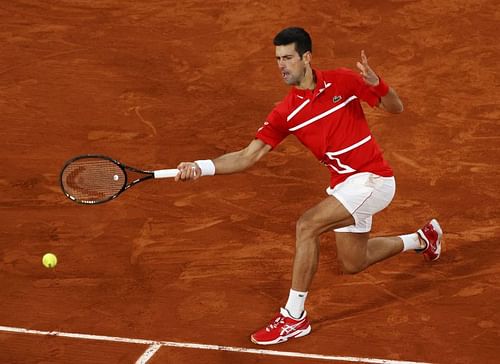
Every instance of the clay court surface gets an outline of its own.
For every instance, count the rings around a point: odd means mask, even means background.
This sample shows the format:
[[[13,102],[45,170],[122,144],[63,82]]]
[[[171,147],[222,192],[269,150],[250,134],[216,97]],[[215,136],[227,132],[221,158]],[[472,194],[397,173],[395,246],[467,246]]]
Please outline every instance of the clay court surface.
[[[496,0],[334,1],[104,1],[20,0],[0,3],[0,91],[2,156],[0,182],[0,363],[208,363],[267,363],[271,364],[372,362],[497,363],[500,356],[500,222],[499,203],[500,133],[499,5]],[[60,191],[58,176],[64,161],[78,154],[102,153],[143,169],[175,168],[179,161],[212,158],[247,145],[271,109],[287,92],[275,64],[272,38],[283,26],[301,25],[313,35],[314,66],[319,68],[354,67],[363,48],[373,68],[397,90],[406,107],[402,115],[391,115],[365,106],[372,130],[396,174],[399,189],[391,206],[374,218],[373,235],[394,235],[414,231],[432,217],[438,217],[445,232],[445,250],[440,261],[430,264],[414,253],[404,253],[353,276],[342,274],[337,260],[333,233],[322,237],[320,266],[306,303],[314,331],[307,337],[270,347],[257,347],[248,340],[251,333],[265,324],[286,300],[290,286],[295,223],[302,213],[324,198],[329,174],[292,136],[250,170],[240,174],[200,179],[193,183],[175,183],[171,180],[149,181],[130,190],[111,203],[85,207],[67,200]],[[41,257],[47,250],[57,254],[60,263],[52,271],[41,266]],[[280,357],[260,350],[301,353],[306,356]],[[187,342],[210,347],[186,347]]]

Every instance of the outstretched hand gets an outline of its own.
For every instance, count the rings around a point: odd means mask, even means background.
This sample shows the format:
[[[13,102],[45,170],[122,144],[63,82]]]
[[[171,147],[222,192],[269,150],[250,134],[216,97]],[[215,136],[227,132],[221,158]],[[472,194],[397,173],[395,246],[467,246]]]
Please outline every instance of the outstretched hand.
[[[379,78],[377,75],[371,68],[368,64],[368,60],[364,51],[363,49],[361,52],[361,62],[358,61],[356,65],[360,71],[360,73],[362,77],[367,84],[371,86],[377,86],[379,83]]]

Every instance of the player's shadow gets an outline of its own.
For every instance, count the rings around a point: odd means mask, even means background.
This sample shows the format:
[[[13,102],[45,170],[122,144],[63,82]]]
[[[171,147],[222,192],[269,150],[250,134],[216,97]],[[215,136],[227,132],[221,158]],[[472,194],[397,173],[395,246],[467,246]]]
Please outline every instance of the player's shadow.
[[[459,281],[466,282],[484,271],[485,277],[491,273],[491,267],[499,262],[500,248],[494,248],[496,239],[492,238],[486,240],[463,243],[446,248],[438,262],[428,262],[422,261],[411,265],[412,271],[403,270],[398,273],[393,273],[389,276],[384,276],[383,283],[373,277],[378,273],[370,272],[370,268],[365,272],[358,273],[366,276],[361,278],[373,286],[369,291],[370,295],[356,295],[356,300],[348,308],[321,315],[315,315],[314,323],[316,332],[324,326],[329,326],[339,321],[345,321],[360,316],[387,311],[387,317],[391,314],[391,307],[399,304],[399,308],[404,307],[414,313],[427,301],[437,302],[441,300],[448,301],[450,296],[442,293],[449,291],[450,281]],[[381,262],[380,270],[384,271],[382,265],[389,262]],[[361,302],[360,297],[366,297],[366,302]],[[459,284],[462,288],[466,283]]]

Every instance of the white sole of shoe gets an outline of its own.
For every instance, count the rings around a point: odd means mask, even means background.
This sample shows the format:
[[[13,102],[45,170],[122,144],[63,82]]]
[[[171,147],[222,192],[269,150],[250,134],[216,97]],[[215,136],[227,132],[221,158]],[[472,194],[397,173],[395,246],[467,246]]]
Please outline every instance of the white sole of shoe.
[[[436,251],[437,255],[437,257],[432,261],[439,259],[439,258],[441,254],[441,241],[443,234],[442,228],[436,219],[432,219],[431,222],[431,223],[438,234],[437,247]]]
[[[251,336],[251,341],[256,344],[261,345],[270,345],[282,343],[288,341],[288,339],[302,337],[308,335],[311,331],[312,329],[310,324],[306,329],[300,330],[298,330],[286,336],[281,336],[276,339],[272,341],[265,342],[257,341],[252,337]]]

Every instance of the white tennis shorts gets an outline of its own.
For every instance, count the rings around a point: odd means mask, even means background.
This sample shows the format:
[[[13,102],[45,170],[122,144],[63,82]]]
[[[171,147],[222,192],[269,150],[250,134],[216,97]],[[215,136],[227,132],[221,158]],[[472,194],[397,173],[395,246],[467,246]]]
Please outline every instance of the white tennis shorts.
[[[396,186],[394,177],[383,177],[367,172],[363,172],[351,176],[341,183],[332,188],[328,187],[326,191],[329,195],[333,196],[352,214],[356,224],[336,229],[333,231],[340,232],[345,232],[362,233],[371,231],[372,221],[372,216],[389,205],[395,194],[395,190]]]

